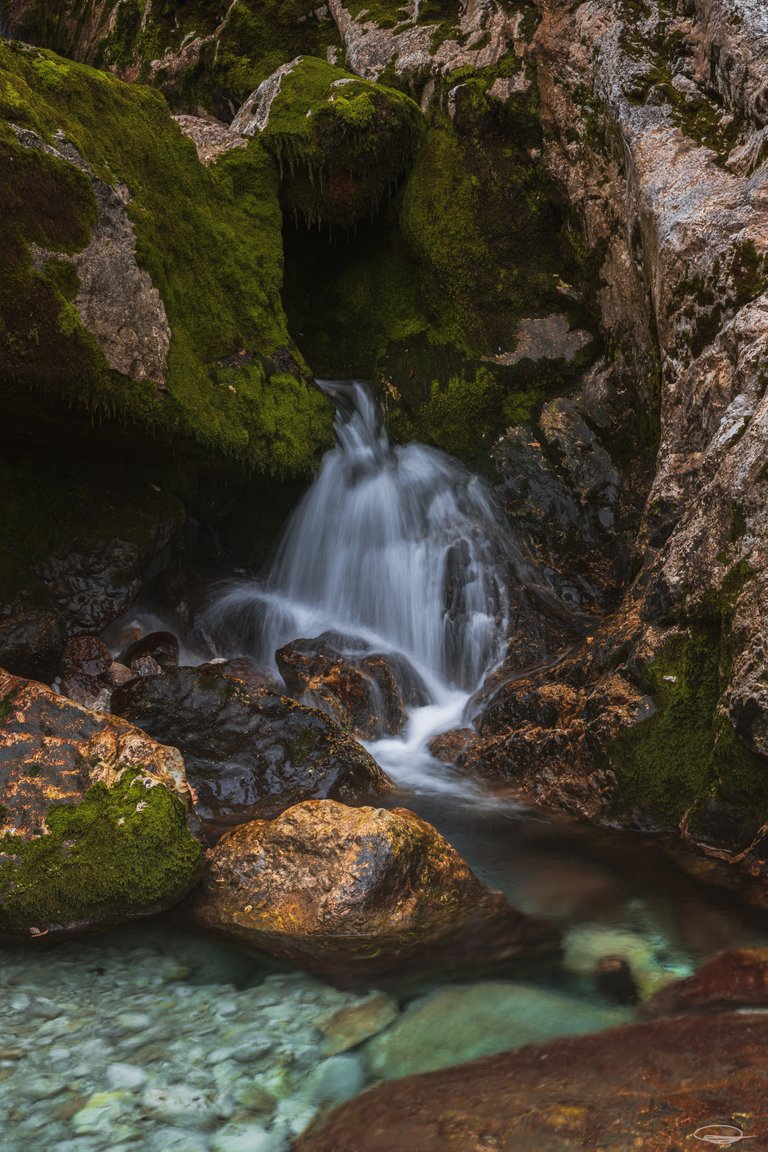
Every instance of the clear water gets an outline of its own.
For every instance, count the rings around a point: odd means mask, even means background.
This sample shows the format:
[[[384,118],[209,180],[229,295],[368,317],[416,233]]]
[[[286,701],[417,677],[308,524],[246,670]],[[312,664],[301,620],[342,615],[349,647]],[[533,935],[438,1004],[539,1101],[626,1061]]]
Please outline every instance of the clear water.
[[[686,876],[653,842],[542,819],[433,758],[426,747],[431,736],[462,724],[469,695],[503,653],[508,614],[505,590],[510,578],[525,579],[526,570],[484,485],[447,456],[421,445],[390,448],[370,396],[359,384],[325,385],[338,401],[337,448],[327,456],[315,483],[289,522],[268,581],[232,581],[220,592],[206,622],[222,656],[250,655],[274,665],[274,650],[291,640],[335,630],[407,658],[427,684],[429,703],[411,713],[405,733],[367,745],[401,789],[389,802],[408,806],[435,825],[491,887],[503,890],[515,907],[553,919],[566,934],[563,962],[455,985],[432,981],[342,994],[299,972],[164,921],[138,922],[94,939],[41,950],[0,949],[0,1151],[23,1152],[32,1147],[68,1152],[284,1152],[317,1111],[360,1091],[371,1079],[416,1071],[548,1037],[610,1026],[632,1018],[632,1009],[608,1003],[595,986],[595,962],[607,954],[627,956],[644,997],[721,948],[768,943],[766,918]],[[328,1043],[328,1018],[343,1009],[357,1008],[370,992],[379,995],[381,1033],[339,1052]],[[163,625],[153,618],[137,621],[148,630]]]

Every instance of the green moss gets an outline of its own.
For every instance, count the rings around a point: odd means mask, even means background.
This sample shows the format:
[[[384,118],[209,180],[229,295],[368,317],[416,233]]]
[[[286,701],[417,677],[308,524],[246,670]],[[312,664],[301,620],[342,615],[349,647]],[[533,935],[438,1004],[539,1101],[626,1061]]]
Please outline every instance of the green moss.
[[[630,818],[643,826],[674,828],[687,812],[693,834],[708,839],[712,811],[717,813],[720,837],[726,824],[734,847],[743,847],[758,826],[768,818],[768,779],[763,758],[750,751],[740,740],[729,720],[720,711],[720,700],[728,685],[734,656],[730,624],[739,592],[755,573],[743,563],[732,566],[720,594],[707,596],[683,632],[670,638],[650,665],[643,669],[643,688],[652,696],[656,712],[650,718],[620,734],[608,748],[608,759],[616,778],[614,813],[622,820]]]
[[[239,0],[235,6],[227,0],[174,0],[148,6],[141,0],[108,0],[96,7],[88,0],[31,0],[13,31],[18,37],[80,60],[146,80],[150,78],[164,90],[175,107],[194,111],[202,105],[227,120],[252,91],[279,66],[300,53],[324,57],[329,46],[341,47],[336,26],[311,0],[282,0],[278,6],[267,0]],[[203,41],[181,69],[174,65],[183,46],[193,41]],[[172,62],[167,67],[152,64],[166,57]]]
[[[470,69],[451,77],[432,102],[431,122],[404,187],[375,224],[362,229],[350,244],[328,243],[296,230],[287,247],[287,306],[293,331],[305,354],[322,375],[361,375],[376,380],[387,405],[390,430],[395,437],[429,439],[485,471],[489,468],[488,446],[509,423],[530,419],[544,398],[570,386],[584,365],[520,364],[511,369],[492,362],[499,351],[515,349],[519,318],[563,311],[564,303],[557,286],[561,278],[581,288],[598,280],[594,259],[569,227],[566,212],[535,156],[542,142],[535,91],[517,95],[504,106],[486,94],[497,74],[513,73],[520,66],[512,55],[495,70],[476,74]],[[592,326],[586,308],[573,309],[572,321]],[[441,112],[453,87],[453,120]]]
[[[11,834],[0,838],[0,928],[6,931],[23,931],[30,927],[84,921],[118,920],[174,904],[188,891],[194,881],[201,858],[201,846],[188,830],[183,803],[162,785],[146,789],[139,781],[140,771],[126,772],[113,789],[99,783],[88,790],[80,803],[51,806],[45,819],[50,833],[25,842]]]
[[[29,256],[30,241],[52,250],[76,251],[86,245],[95,217],[94,195],[87,176],[65,161],[19,144],[10,128],[0,122],[0,206],[2,213],[0,296],[0,372],[23,413],[31,390],[58,399],[62,416],[70,407],[162,437],[177,450],[197,452],[202,460],[229,459],[240,468],[275,473],[308,471],[330,434],[327,406],[311,386],[299,354],[293,351],[301,379],[270,370],[269,361],[292,350],[281,302],[282,256],[279,178],[274,163],[257,141],[227,155],[211,170],[200,166],[192,144],[181,136],[160,94],[75,64],[61,68],[61,84],[53,94],[39,80],[40,63],[58,64],[51,54],[0,43],[0,77],[23,104],[23,115],[14,119],[52,142],[59,128],[107,183],[124,182],[133,196],[128,210],[135,229],[138,259],[161,294],[172,331],[166,393],[147,381],[131,381],[111,371],[92,337],[81,326],[71,303],[73,283],[52,267],[36,272]]]
[[[260,138],[278,162],[283,180],[283,199],[289,211],[309,225],[349,228],[375,213],[410,162],[421,132],[421,117],[417,104],[399,91],[364,81],[321,60],[305,57],[284,79],[270,110],[269,121]]]

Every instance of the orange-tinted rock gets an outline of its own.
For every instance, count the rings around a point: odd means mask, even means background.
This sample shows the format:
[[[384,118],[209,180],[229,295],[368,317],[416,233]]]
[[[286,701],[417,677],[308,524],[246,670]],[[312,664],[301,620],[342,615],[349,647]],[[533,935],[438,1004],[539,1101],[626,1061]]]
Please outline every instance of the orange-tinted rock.
[[[227,834],[210,854],[207,876],[189,904],[197,923],[245,941],[255,947],[340,981],[407,967],[492,965],[530,952],[553,951],[559,947],[559,933],[545,922],[519,913],[509,907],[501,894],[486,890],[457,852],[429,825],[405,809],[353,808],[329,800],[300,803],[271,822],[253,821]]]
[[[0,936],[15,938],[70,933],[160,911],[179,902],[197,878],[201,848],[187,826],[186,813],[189,796],[182,757],[175,748],[162,746],[123,720],[90,711],[38,683],[0,672]]]
[[[614,1152],[689,1152],[694,1147],[706,1147],[693,1138],[694,1131],[706,1125],[732,1123],[748,1135],[766,1137],[768,1120],[765,1085],[768,1074],[768,1016],[727,1013],[710,1018],[682,1017],[623,1027],[494,1056],[438,1072],[404,1078],[376,1087],[337,1109],[327,1120],[318,1122],[296,1143],[297,1152]],[[759,1146],[755,1140],[743,1147]]]
[[[725,951],[707,961],[689,977],[666,986],[653,996],[644,1006],[644,1014],[654,1016],[693,1011],[713,1011],[732,1006],[768,1007],[768,949],[756,948]]]
[[[289,694],[330,714],[345,729],[361,739],[373,739],[401,732],[407,721],[407,708],[426,704],[428,699],[423,683],[409,662],[399,654],[371,652],[365,642],[333,633],[326,633],[314,639],[298,639],[278,650],[275,659]]]

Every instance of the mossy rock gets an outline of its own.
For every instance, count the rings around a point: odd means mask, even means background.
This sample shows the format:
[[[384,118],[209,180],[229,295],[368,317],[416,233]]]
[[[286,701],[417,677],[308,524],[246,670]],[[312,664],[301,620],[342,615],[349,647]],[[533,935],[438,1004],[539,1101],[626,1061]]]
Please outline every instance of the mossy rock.
[[[0,747],[2,751],[0,778],[0,935],[13,939],[72,933],[116,923],[171,907],[189,891],[198,876],[202,849],[187,825],[187,793],[183,762],[175,749],[162,747],[123,721],[91,712],[37,684],[0,671]]]
[[[239,0],[235,6],[227,0],[179,0],[148,6],[141,0],[102,0],[96,14],[80,0],[11,0],[8,17],[13,35],[70,57],[102,67],[128,79],[150,80],[165,93],[175,107],[195,111],[202,106],[228,120],[240,103],[279,66],[299,53],[324,57],[329,47],[340,47],[339,33],[329,14],[313,0],[282,0],[277,6],[270,0]],[[196,50],[181,52],[192,41],[196,42]]]
[[[289,213],[310,225],[348,228],[375,214],[410,164],[422,131],[422,118],[418,106],[407,96],[397,90],[369,82],[316,58],[300,57],[284,72],[259,139],[278,162],[282,178],[282,198]],[[240,125],[242,111],[234,123]]]
[[[228,462],[240,471],[281,474],[307,472],[330,437],[330,415],[288,333],[281,301],[282,253],[279,178],[275,163],[257,140],[226,155],[211,169],[200,165],[193,144],[182,136],[161,94],[22,45],[2,43],[0,47],[0,370],[4,380],[5,436],[35,436],[28,415],[34,404],[44,425],[80,426],[86,418],[123,431],[122,445],[157,440],[156,455],[174,451],[208,465]],[[84,325],[75,302],[79,276],[66,257],[82,252],[92,237],[96,211],[93,179],[69,156],[72,145],[105,188],[128,189],[127,215],[135,236],[136,260],[159,294],[170,329],[166,382],[131,378],[109,367],[102,347]],[[25,146],[24,132],[36,134],[37,146]],[[33,260],[34,244],[51,258]]]
[[[624,823],[631,821],[641,828],[677,829],[680,825],[690,838],[733,852],[745,849],[768,818],[768,777],[765,760],[744,744],[719,705],[730,680],[729,624],[733,604],[727,604],[722,619],[697,620],[669,638],[643,673],[644,687],[652,698],[655,711],[649,718],[621,733],[607,748],[608,761],[616,779],[613,812]]]

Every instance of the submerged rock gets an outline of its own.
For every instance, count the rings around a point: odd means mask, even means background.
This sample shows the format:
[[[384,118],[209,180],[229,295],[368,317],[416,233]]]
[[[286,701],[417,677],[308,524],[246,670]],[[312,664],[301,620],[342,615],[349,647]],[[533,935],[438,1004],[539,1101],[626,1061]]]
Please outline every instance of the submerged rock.
[[[215,929],[338,981],[409,967],[492,965],[526,953],[553,951],[559,946],[559,933],[545,922],[510,909],[501,894],[486,889],[452,847],[431,826],[404,809],[351,808],[330,800],[301,802],[271,822],[255,821],[241,826],[224,837],[210,855],[207,876],[188,906],[195,921],[205,927]]]
[[[329,718],[276,693],[254,688],[228,671],[228,664],[175,669],[163,675],[136,679],[115,691],[112,709],[160,740],[182,749],[189,777],[197,795],[196,810],[210,834],[254,818],[269,819],[297,802],[312,798],[356,799],[385,791],[392,785],[370,755]]]
[[[89,711],[35,683],[0,671],[0,936],[18,939],[73,932],[156,912],[177,903],[196,881],[201,857],[200,845],[187,826],[186,811],[188,795],[183,762],[176,748],[163,747],[124,721]]]
[[[297,1152],[476,1152],[492,1148],[498,1152],[585,1152],[598,1148],[607,1152],[670,1152],[690,1148],[695,1130],[734,1117],[745,1135],[762,1135],[766,1126],[765,1079],[768,1068],[768,1016],[725,1013],[709,1018],[676,1018],[612,1029],[592,1036],[562,1039],[544,1046],[533,1046],[433,1073],[401,1079],[375,1088],[335,1111],[298,1141]]]
[[[628,1021],[632,1013],[625,1010],[593,1004],[562,993],[510,982],[492,981],[473,985],[449,987],[412,1003],[395,1025],[365,1046],[367,1066],[374,1078],[389,1079],[445,1068],[457,1063],[561,1036],[592,1032]]]

